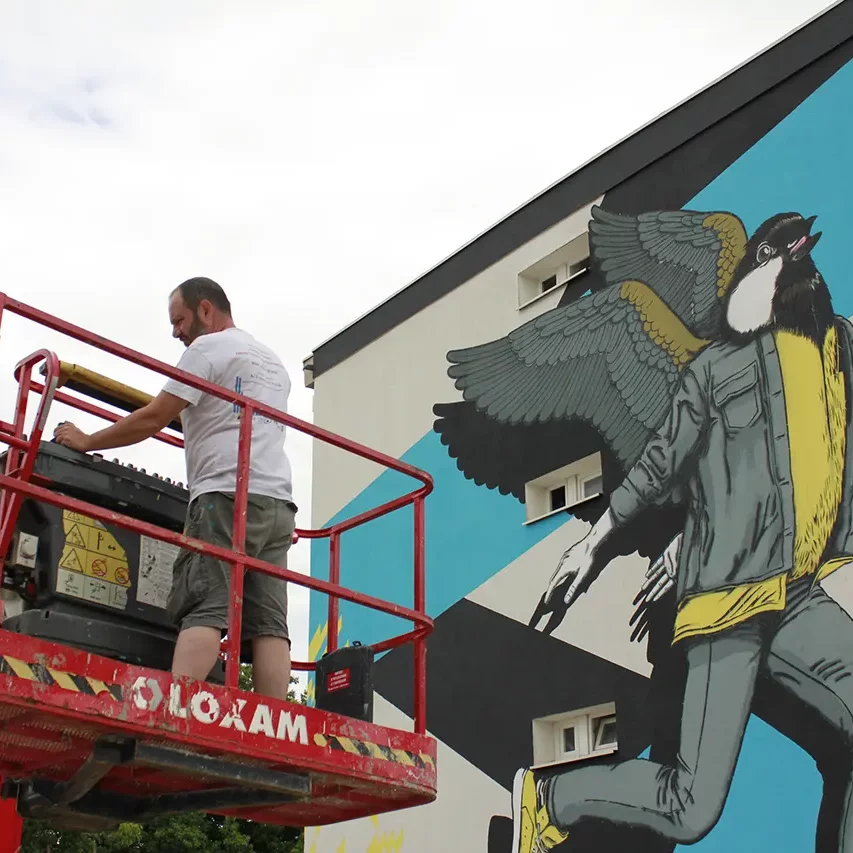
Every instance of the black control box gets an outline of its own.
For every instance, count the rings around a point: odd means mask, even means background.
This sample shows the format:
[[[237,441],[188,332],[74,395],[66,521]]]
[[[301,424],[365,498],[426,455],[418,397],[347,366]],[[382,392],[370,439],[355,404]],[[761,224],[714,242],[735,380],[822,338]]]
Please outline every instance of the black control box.
[[[344,647],[323,656],[316,664],[315,687],[315,705],[318,709],[347,716],[369,722],[373,722],[373,672],[374,653],[372,648],[357,642],[352,645]]]
[[[60,643],[129,663],[168,671],[178,631],[166,612],[174,559],[179,549],[158,540],[29,498],[23,501],[10,553],[2,572],[2,586],[21,597],[17,607],[1,623],[4,629]],[[52,442],[42,442],[34,466],[35,482],[46,488],[181,533],[184,525],[189,494],[183,486],[94,454],[79,453]],[[5,454],[0,457],[0,467],[5,464]]]

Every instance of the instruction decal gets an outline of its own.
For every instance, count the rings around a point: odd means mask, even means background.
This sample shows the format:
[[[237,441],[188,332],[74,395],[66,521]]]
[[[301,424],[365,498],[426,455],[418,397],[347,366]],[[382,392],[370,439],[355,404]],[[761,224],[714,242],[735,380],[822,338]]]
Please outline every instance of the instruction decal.
[[[173,577],[173,565],[181,549],[171,544],[145,536],[140,536],[140,557],[137,590],[137,602],[146,604],[166,610]]]
[[[127,555],[125,550],[100,521],[65,509],[63,513],[63,527],[65,535],[65,542],[58,566],[57,579],[57,592],[116,609],[126,610],[130,583]]]

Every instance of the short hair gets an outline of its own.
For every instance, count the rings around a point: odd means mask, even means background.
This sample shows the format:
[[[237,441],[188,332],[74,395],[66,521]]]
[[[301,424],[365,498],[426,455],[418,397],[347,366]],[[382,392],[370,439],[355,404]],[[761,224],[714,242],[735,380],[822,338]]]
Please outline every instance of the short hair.
[[[173,293],[179,293],[187,307],[195,314],[201,301],[206,299],[215,307],[230,316],[232,311],[229,299],[220,285],[208,277],[192,277],[176,287]]]

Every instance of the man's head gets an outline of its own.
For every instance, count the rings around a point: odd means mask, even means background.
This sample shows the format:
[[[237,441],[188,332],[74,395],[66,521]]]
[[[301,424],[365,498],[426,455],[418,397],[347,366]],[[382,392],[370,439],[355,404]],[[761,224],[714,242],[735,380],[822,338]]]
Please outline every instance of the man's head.
[[[221,331],[234,326],[230,303],[224,291],[217,283],[206,277],[195,277],[183,282],[169,296],[169,315],[174,337],[180,340],[188,347],[200,335]]]

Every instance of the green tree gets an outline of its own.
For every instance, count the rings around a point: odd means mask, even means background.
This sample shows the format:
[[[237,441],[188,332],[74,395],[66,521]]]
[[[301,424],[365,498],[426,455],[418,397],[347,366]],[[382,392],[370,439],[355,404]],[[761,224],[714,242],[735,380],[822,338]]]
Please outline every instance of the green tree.
[[[301,829],[260,824],[251,821],[201,813],[192,813],[160,817],[145,825],[124,822],[111,832],[89,833],[55,829],[43,821],[25,819],[21,853],[304,853],[303,834]],[[250,664],[242,664],[239,685],[242,690],[252,690],[252,670]],[[297,697],[295,690],[298,680],[292,676],[289,701],[306,703],[305,690]]]

